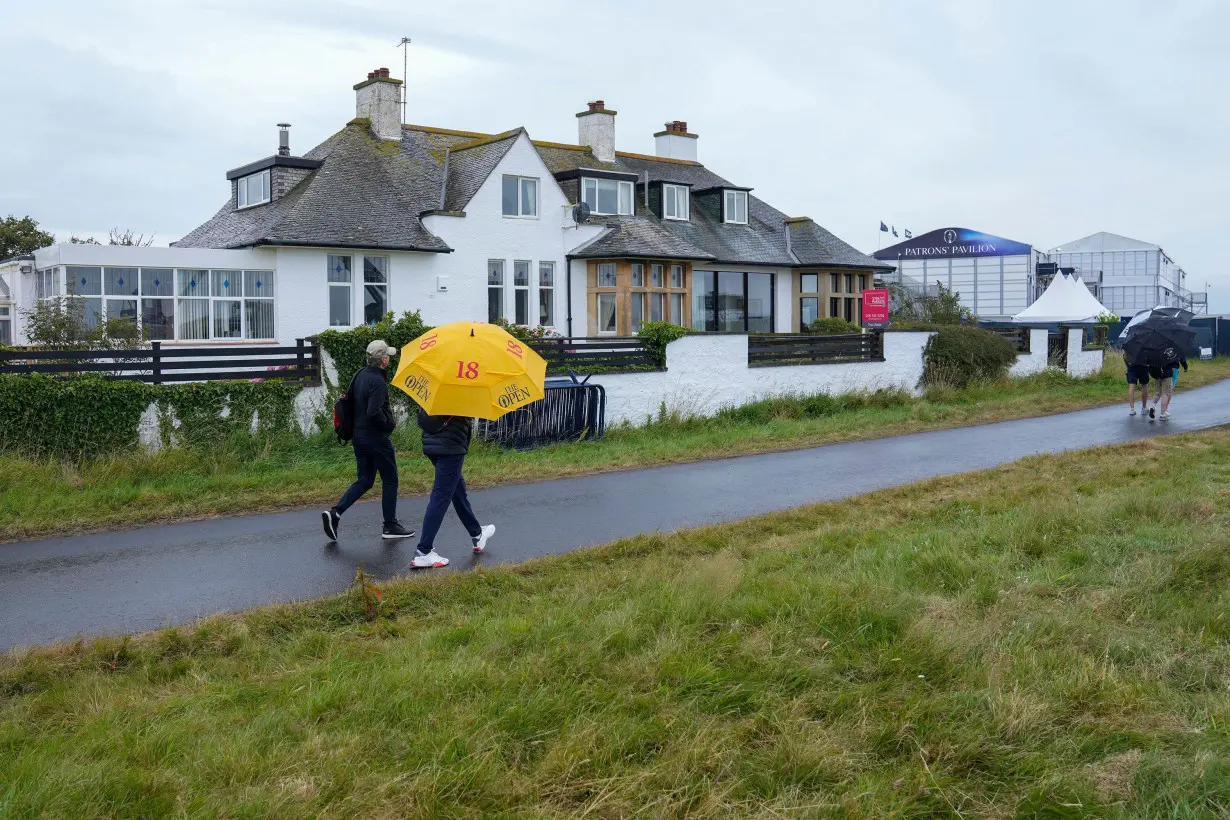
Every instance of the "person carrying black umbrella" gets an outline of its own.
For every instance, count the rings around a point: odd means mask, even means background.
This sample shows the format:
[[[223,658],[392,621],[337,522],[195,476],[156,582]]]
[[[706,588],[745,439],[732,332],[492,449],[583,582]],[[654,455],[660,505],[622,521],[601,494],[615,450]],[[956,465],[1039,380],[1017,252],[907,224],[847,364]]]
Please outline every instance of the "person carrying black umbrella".
[[[1130,329],[1123,345],[1124,352],[1131,364],[1148,366],[1151,377],[1155,378],[1154,406],[1148,409],[1150,420],[1156,416],[1155,406],[1160,402],[1163,420],[1169,418],[1168,409],[1179,365],[1187,370],[1187,362],[1183,351],[1193,343],[1196,334],[1188,324],[1155,309],[1149,316]]]
[[[1165,351],[1166,357],[1161,366],[1150,367],[1150,376],[1155,380],[1155,395],[1154,402],[1155,408],[1160,401],[1160,420],[1166,420],[1170,418],[1168,410],[1173,394],[1173,389],[1177,381],[1180,365],[1184,371],[1188,371],[1188,362],[1182,351],[1177,348],[1170,348]],[[1154,417],[1155,410],[1152,406],[1149,410],[1150,419]]]

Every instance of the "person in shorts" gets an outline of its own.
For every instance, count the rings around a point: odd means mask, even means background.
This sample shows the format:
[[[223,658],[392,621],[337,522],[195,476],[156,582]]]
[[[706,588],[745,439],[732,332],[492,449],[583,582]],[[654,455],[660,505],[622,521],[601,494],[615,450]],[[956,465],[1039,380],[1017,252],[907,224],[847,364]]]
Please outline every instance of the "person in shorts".
[[[1160,402],[1160,419],[1166,420],[1170,419],[1169,408],[1173,394],[1173,390],[1178,378],[1178,373],[1180,366],[1185,372],[1188,368],[1188,363],[1184,354],[1176,350],[1172,349],[1166,352],[1169,354],[1163,366],[1150,368],[1150,374],[1155,382],[1154,397],[1155,408]],[[1152,420],[1155,411],[1154,407],[1149,407],[1149,415]]]
[[[1145,413],[1147,409],[1150,377],[1149,367],[1142,365],[1134,365],[1125,352],[1123,356],[1126,367],[1126,377],[1129,388],[1129,415],[1134,417],[1137,413],[1135,402],[1137,384],[1141,389],[1141,412]]]

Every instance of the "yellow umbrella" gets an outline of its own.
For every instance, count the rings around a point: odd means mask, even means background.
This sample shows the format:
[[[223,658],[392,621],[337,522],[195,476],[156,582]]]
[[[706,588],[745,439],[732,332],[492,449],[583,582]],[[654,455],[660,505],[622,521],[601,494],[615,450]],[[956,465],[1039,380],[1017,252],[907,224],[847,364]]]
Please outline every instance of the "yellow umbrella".
[[[458,322],[435,328],[403,347],[393,383],[409,395],[429,414],[464,416],[493,420],[542,398],[546,361],[525,343],[518,340],[496,325],[473,322]]]

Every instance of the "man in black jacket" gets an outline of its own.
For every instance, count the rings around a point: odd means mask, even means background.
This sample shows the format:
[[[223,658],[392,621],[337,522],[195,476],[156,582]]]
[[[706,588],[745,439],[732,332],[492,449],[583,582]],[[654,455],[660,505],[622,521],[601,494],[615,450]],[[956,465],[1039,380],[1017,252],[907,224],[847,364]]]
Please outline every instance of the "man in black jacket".
[[[462,473],[464,459],[470,445],[473,423],[472,418],[449,416],[429,416],[420,408],[417,415],[418,424],[422,430],[423,452],[435,468],[434,483],[422,525],[422,535],[411,567],[417,569],[447,566],[448,560],[434,551],[434,539],[451,502],[471,538],[473,553],[481,553],[495,530],[494,525],[480,525],[468,501],[467,489]]]
[[[412,537],[415,533],[398,522],[396,515],[398,476],[395,454],[390,435],[397,425],[389,404],[385,371],[398,351],[382,340],[375,340],[366,348],[367,366],[356,374],[350,388],[353,404],[354,431],[353,442],[357,467],[357,477],[335,506],[322,513],[324,531],[331,541],[336,539],[341,515],[374,485],[375,476],[378,471],[382,482],[383,539],[398,539]]]

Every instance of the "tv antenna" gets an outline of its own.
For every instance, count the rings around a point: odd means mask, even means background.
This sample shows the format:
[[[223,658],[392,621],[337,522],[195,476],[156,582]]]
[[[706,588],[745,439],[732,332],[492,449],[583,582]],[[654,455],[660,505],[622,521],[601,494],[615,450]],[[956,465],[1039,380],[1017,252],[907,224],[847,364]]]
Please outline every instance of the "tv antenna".
[[[403,110],[402,119],[402,123],[406,122],[407,93],[408,81],[408,47],[411,42],[411,38],[407,37],[403,37],[396,47],[403,47],[403,72],[402,105]]]

